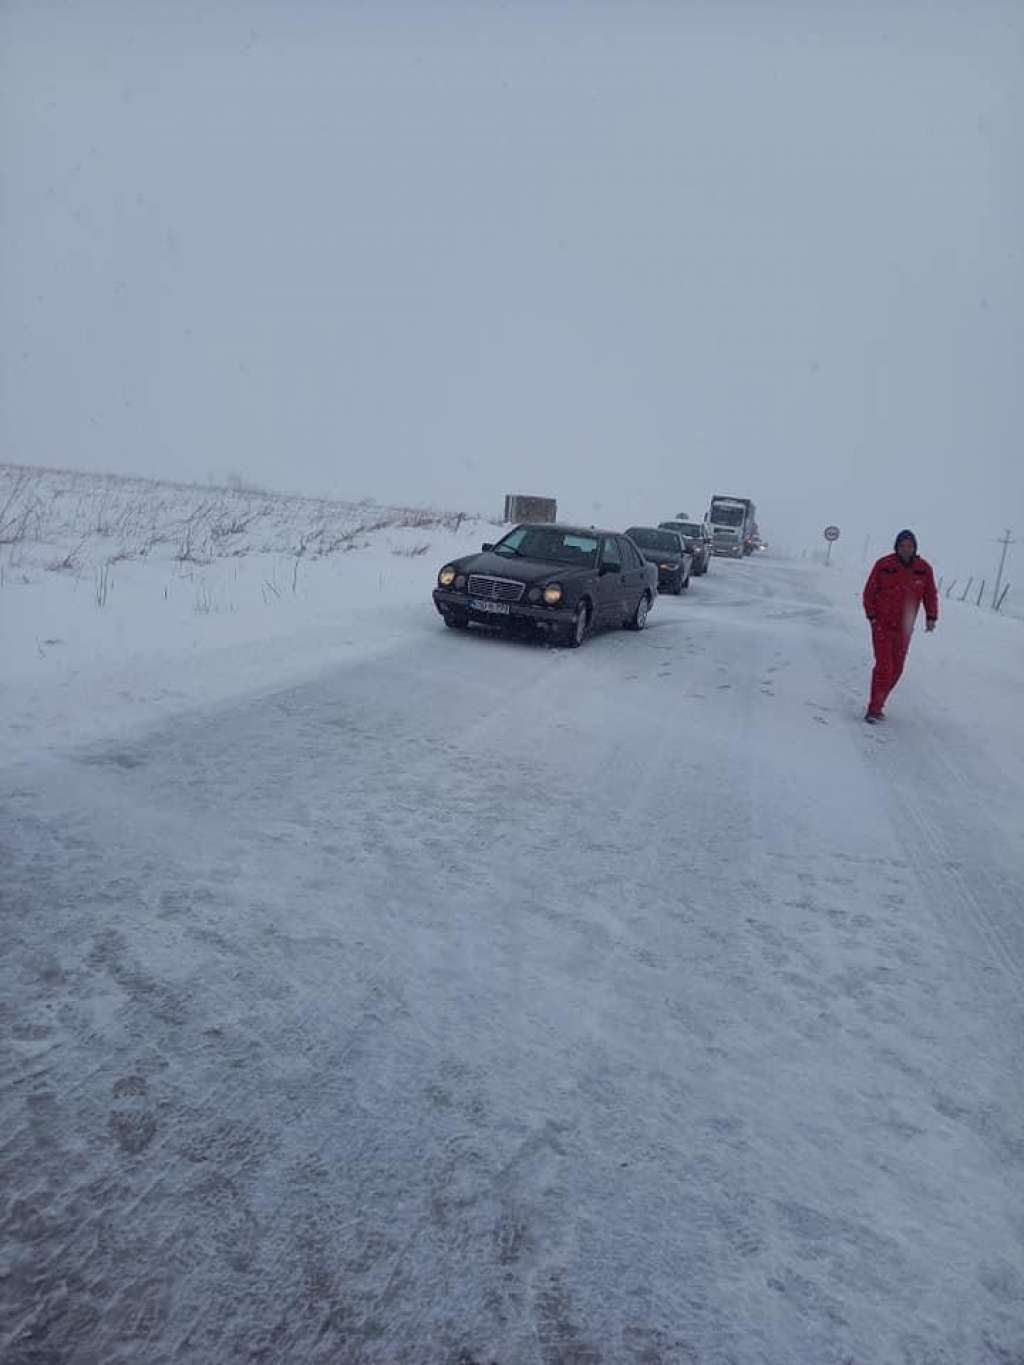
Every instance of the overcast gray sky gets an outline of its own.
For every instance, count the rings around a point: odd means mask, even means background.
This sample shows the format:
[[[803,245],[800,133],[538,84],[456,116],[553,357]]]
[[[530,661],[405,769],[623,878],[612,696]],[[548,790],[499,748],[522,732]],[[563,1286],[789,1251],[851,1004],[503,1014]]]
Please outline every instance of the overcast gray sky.
[[[199,479],[234,471],[279,488],[497,510],[506,490],[557,494],[566,513],[615,525],[705,508],[713,491],[754,496],[766,535],[803,546],[836,520],[850,549],[912,524],[932,551],[947,537],[989,541],[1011,524],[1024,536],[1024,5],[1017,3],[539,3],[328,3],[316,0],[0,3],[1,459]]]

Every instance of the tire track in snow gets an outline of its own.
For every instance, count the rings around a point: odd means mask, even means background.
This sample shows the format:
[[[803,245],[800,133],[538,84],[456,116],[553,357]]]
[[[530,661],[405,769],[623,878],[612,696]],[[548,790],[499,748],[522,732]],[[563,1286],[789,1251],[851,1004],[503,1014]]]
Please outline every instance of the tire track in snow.
[[[1009,852],[999,847],[996,836],[982,826],[982,807],[959,804],[957,794],[978,790],[969,773],[952,761],[942,746],[957,736],[926,735],[919,724],[894,720],[886,723],[899,728],[882,736],[864,735],[864,752],[893,817],[891,823],[934,912],[940,915],[953,933],[962,933],[965,923],[983,946],[984,952],[1022,995],[1024,991],[1024,930],[1020,927],[1024,897],[1000,886],[992,870],[997,865],[1006,866],[1006,887],[1014,888]]]
[[[900,683],[890,716],[881,728],[868,729],[861,720],[870,669],[870,646],[863,638],[861,617],[832,613],[836,631],[828,644],[817,638],[817,654],[832,687],[840,696],[858,742],[857,749],[891,815],[890,824],[932,908],[957,935],[967,923],[986,954],[1019,992],[1024,990],[1024,900],[1012,852],[1000,846],[996,833],[984,824],[983,802],[962,802],[963,793],[979,795],[983,789],[977,774],[970,771],[970,740],[944,717],[921,717],[921,697],[914,694],[913,672]],[[1003,888],[990,870],[997,862],[1006,869]],[[836,650],[836,636],[841,632],[847,647]],[[853,646],[863,654],[861,663],[852,662]]]

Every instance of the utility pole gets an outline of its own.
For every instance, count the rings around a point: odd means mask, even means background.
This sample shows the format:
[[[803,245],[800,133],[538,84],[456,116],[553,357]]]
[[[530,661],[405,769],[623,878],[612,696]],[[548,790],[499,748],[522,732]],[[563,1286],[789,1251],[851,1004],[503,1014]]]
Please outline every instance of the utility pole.
[[[994,610],[999,599],[1000,589],[1008,549],[1011,544],[1015,543],[1012,537],[1011,530],[1007,529],[1002,539],[997,542],[1003,546],[993,594],[992,603]]]

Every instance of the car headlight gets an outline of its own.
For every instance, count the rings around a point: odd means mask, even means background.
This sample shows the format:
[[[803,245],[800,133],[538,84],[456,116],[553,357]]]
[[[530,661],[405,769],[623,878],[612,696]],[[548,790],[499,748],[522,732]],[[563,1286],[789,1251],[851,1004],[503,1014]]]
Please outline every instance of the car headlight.
[[[661,571],[672,571],[676,566],[671,564],[665,563],[661,563],[659,567]]]
[[[446,566],[440,571],[438,580],[441,587],[446,588],[450,588],[456,580],[457,574],[456,569],[452,566]]]
[[[532,603],[536,603],[540,601],[542,595],[540,587],[532,587],[528,593],[528,600]]]
[[[563,590],[560,584],[554,583],[546,586],[543,591],[543,599],[545,603],[550,606],[554,606],[561,602],[563,595]]]
[[[460,574],[456,577],[454,585],[457,590],[461,591],[465,589],[467,581],[465,575]]]

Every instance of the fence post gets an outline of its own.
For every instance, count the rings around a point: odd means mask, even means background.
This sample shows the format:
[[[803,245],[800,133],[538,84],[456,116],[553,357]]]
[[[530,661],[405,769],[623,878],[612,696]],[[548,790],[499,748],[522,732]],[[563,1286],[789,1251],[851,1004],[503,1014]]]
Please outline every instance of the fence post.
[[[973,583],[973,576],[969,578],[969,579],[960,599],[961,602],[965,601],[967,594],[968,594]]]
[[[983,579],[980,587],[976,605],[980,607],[984,593],[986,584],[986,580]]]
[[[995,612],[999,611],[1010,589],[1010,584],[1007,584],[1003,589],[995,605]]]
[[[958,580],[953,579],[949,585],[946,591],[945,595],[947,599],[951,596],[950,595]]]

